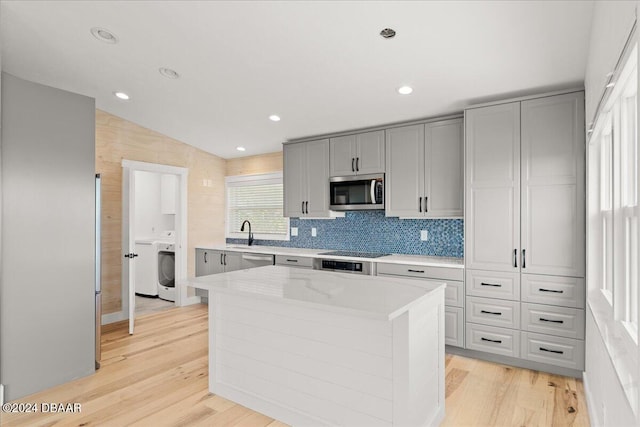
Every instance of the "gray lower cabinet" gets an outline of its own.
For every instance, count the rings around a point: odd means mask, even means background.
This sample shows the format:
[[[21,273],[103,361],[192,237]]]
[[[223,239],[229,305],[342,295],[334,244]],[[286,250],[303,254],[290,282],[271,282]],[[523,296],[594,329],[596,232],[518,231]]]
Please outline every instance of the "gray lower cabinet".
[[[377,263],[377,274],[380,276],[399,276],[427,280],[437,280],[446,283],[445,294],[445,344],[457,347],[464,347],[465,342],[464,331],[465,319],[464,276],[464,272],[463,268],[432,267],[417,265],[411,265],[384,263]]]
[[[330,177],[370,174],[385,172],[385,138],[384,131],[369,132],[343,136],[330,139]]]
[[[463,122],[461,118],[395,128],[386,130],[386,215],[407,218],[420,218],[463,217]]]
[[[195,277],[201,276],[258,267],[266,265],[273,265],[274,261],[273,255],[258,254],[197,248],[196,254]],[[206,297],[208,292],[198,289],[196,295]]]
[[[284,217],[329,217],[329,139],[322,140],[285,144],[283,148],[283,157]]]

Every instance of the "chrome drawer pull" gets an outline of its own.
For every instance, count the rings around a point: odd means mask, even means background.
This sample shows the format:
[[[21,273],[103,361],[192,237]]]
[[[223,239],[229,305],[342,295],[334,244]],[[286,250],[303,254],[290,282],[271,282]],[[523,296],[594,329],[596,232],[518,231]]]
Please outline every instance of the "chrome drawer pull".
[[[298,260],[296,259],[286,259],[287,262],[298,262]]]
[[[501,344],[503,342],[500,340],[495,340],[489,339],[482,337],[481,336],[481,340],[484,341],[495,343]]]
[[[543,322],[547,322],[563,324],[565,322],[562,320],[554,320],[542,318],[539,318],[539,320]]]
[[[539,350],[551,353],[560,354],[564,354],[564,352],[559,350],[553,350],[541,347],[539,347]]]
[[[497,315],[499,316],[503,314],[500,312],[493,312],[489,311],[481,310],[481,313],[486,314]]]
[[[552,290],[543,288],[539,288],[539,291],[542,292],[560,293],[564,293],[564,291],[562,290]]]
[[[481,286],[499,287],[503,287],[502,286],[501,284],[494,284],[481,282]]]
[[[425,271],[423,270],[418,270],[408,269],[408,272],[415,273],[425,273]]]

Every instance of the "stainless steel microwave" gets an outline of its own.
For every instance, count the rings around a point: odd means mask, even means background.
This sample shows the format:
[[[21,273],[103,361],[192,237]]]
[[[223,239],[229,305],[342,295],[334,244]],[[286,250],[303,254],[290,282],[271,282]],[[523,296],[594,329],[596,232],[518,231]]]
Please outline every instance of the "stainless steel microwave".
[[[342,177],[334,177],[330,178],[330,209],[335,211],[384,209],[384,174],[370,174],[365,175]]]

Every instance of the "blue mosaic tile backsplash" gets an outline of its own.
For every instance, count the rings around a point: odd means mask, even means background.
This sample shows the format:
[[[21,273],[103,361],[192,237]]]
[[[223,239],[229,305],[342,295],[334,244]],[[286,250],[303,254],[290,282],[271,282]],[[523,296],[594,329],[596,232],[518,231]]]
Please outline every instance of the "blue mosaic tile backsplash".
[[[291,236],[289,241],[261,240],[256,239],[254,244],[258,245],[335,250],[346,250],[366,252],[408,254],[463,258],[463,219],[402,219],[384,216],[384,211],[352,211],[346,213],[345,217],[328,220],[319,220],[290,218],[290,227],[298,227],[298,236]],[[247,239],[227,239],[227,244],[245,244]],[[428,241],[420,241],[420,230],[428,230]],[[310,236],[312,227],[317,228],[317,237]]]

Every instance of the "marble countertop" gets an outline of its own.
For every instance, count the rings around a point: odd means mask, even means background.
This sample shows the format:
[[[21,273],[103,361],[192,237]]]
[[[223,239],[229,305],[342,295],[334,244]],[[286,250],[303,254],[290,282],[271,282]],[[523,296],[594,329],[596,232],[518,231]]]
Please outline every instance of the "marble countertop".
[[[427,280],[419,281],[397,277],[383,277],[294,268],[283,266],[267,266],[205,276],[181,280],[182,284],[205,290],[280,301],[292,304],[357,316],[385,320],[391,320],[405,312],[424,298],[428,298],[434,292],[445,288],[444,282]]]
[[[244,252],[265,254],[308,257],[313,258],[326,258],[348,260],[360,260],[381,263],[408,264],[435,267],[456,268],[464,269],[464,260],[459,258],[413,255],[393,254],[377,258],[367,258],[349,257],[330,255],[321,255],[322,253],[332,251],[331,249],[310,249],[268,246],[231,244],[227,245],[196,246],[200,249],[204,249],[237,252]]]

